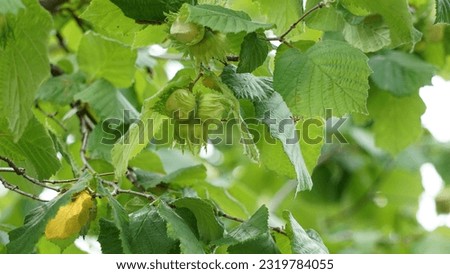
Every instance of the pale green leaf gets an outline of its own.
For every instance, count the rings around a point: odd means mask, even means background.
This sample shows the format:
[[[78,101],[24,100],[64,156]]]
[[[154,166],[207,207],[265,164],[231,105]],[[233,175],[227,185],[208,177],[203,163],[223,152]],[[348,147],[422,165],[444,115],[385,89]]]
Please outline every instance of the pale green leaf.
[[[359,24],[352,24],[346,23],[343,32],[344,39],[350,44],[364,52],[374,52],[379,50],[390,45],[391,44],[390,33],[389,29],[383,22],[382,18],[378,15],[374,15],[365,17]]]
[[[348,113],[355,112],[366,113],[366,101],[369,87],[368,80],[371,71],[367,63],[367,57],[360,51],[343,42],[327,40],[316,44],[304,53],[296,49],[289,49],[277,55],[275,63],[274,82],[274,89],[280,93],[294,115],[309,117],[318,116],[325,116],[325,109],[331,109],[334,116],[341,116]]]
[[[325,137],[324,133],[325,129],[325,122],[323,118],[319,117],[313,117],[303,120],[297,122],[296,128],[300,134],[299,138],[300,140],[300,147],[308,172],[312,174],[316,166],[325,142]]]
[[[135,21],[125,16],[121,10],[109,0],[93,0],[86,10],[79,17],[91,23],[95,31],[101,34],[130,45],[134,39],[135,33],[144,27],[143,26],[135,23]]]
[[[148,205],[130,215],[130,224],[132,243],[132,252],[138,254],[167,254],[176,248],[176,242],[167,235],[167,223],[159,215],[156,208],[153,206]]]
[[[22,9],[26,8],[25,7],[21,0],[0,0],[0,4],[1,8],[0,11],[0,15],[2,14],[6,14],[11,13],[15,15]]]
[[[345,21],[343,15],[337,11],[336,7],[329,5],[331,6],[326,6],[320,9],[313,12],[307,17],[305,19],[306,25],[310,28],[325,31],[341,31],[345,25]],[[315,7],[319,3],[323,0],[308,0],[306,3],[306,7],[305,11],[308,11]]]
[[[369,64],[374,73],[370,77],[378,87],[384,90],[388,91],[397,96],[406,96],[417,93],[420,88],[431,83],[431,79],[434,75],[436,69],[431,65],[423,61],[419,58],[413,55],[398,51],[388,51],[381,54],[372,56],[370,59]]]
[[[162,201],[159,207],[158,206],[158,211],[161,216],[168,224],[168,232],[170,237],[174,239],[178,239],[180,242],[180,248],[182,253],[187,254],[205,254],[201,242],[199,241],[194,233],[184,219],[179,215],[176,212],[163,202]]]
[[[27,9],[21,9],[16,16],[10,14],[6,15],[3,19],[8,26],[10,33],[3,37],[0,46],[0,107],[2,116],[7,118],[8,122],[8,127],[13,134],[15,142],[20,138],[32,116],[32,108],[35,95],[39,86],[50,74],[50,66],[47,53],[47,46],[50,30],[52,26],[51,17],[48,12],[43,9],[37,1],[33,0],[22,0]]]
[[[162,43],[167,36],[167,26],[163,25],[149,25],[144,29],[137,32],[135,34],[132,46],[132,48],[136,48],[145,47],[154,44],[158,44]]]
[[[101,120],[114,119],[127,122],[131,119],[136,119],[139,115],[137,111],[129,101],[123,96],[121,92],[117,89],[109,82],[103,79],[100,79],[92,84],[81,92],[75,95],[75,100],[80,100],[89,104],[95,111],[101,119]]]
[[[274,25],[255,22],[252,21],[249,15],[241,11],[236,11],[222,7],[213,5],[196,5],[198,6],[187,5],[189,11],[189,15],[187,19],[188,22],[192,22],[212,29],[213,30],[225,33],[235,33],[244,32],[249,33],[257,31],[269,29]]]
[[[328,250],[316,232],[312,230],[306,231],[300,225],[289,211],[283,211],[283,217],[287,222],[286,231],[291,242],[292,253],[297,254],[329,254]]]
[[[310,190],[313,184],[301,152],[300,147],[295,129],[295,124],[292,118],[292,114],[281,96],[275,92],[270,98],[259,102],[255,102],[255,108],[256,116],[264,122],[269,128],[271,136],[279,140],[283,147],[284,151],[295,171],[297,181],[298,181],[297,191]],[[271,144],[265,144],[268,146],[276,146]],[[271,154],[267,157],[273,157]],[[277,161],[277,159],[273,159],[273,161]]]
[[[267,57],[269,50],[269,46],[266,40],[265,35],[254,33],[250,33],[246,35],[242,44],[239,59],[240,61],[238,65],[237,72],[240,73],[250,73],[263,64]]]
[[[263,14],[267,17],[266,21],[276,24],[276,28],[274,31],[274,35],[280,35],[290,28],[293,22],[297,21],[303,14],[303,0],[286,0],[282,1],[264,0],[252,0],[258,3],[262,14]],[[293,33],[296,34],[300,32],[294,30]],[[297,30],[301,29],[299,26]]]
[[[93,32],[87,32],[83,37],[80,43],[77,56],[80,69],[88,74],[91,79],[97,79],[104,78],[109,81],[117,87],[128,87],[131,85],[134,78],[135,70],[135,62],[137,57],[137,53],[129,48],[118,42],[106,38]]]
[[[86,188],[87,184],[91,177],[89,175],[85,175],[67,191],[53,200],[34,209],[26,216],[24,226],[17,228],[9,233],[10,242],[7,246],[7,252],[11,254],[28,254],[32,253],[39,239],[44,233],[48,221],[50,221],[56,214],[61,206],[63,206],[71,201],[73,195],[80,192]]]
[[[216,240],[222,238],[224,230],[222,226],[217,219],[215,214],[214,209],[210,203],[204,200],[196,198],[183,198],[175,201],[174,204],[177,208],[186,208],[190,210],[195,216],[200,237],[201,240],[208,242]]]
[[[28,124],[21,138],[16,142],[14,142],[14,136],[4,130],[4,128],[0,128],[0,154],[9,158],[18,164],[23,160],[23,167],[27,169],[27,172],[35,173],[39,179],[47,179],[56,173],[61,166],[60,162],[56,156],[56,153],[53,142],[45,128],[34,118],[33,118]]]
[[[450,0],[436,0],[436,18],[435,23],[443,23],[450,24]]]
[[[410,13],[407,1],[403,0],[380,0],[376,1],[370,0],[341,0],[342,4],[359,9],[367,10],[373,14],[378,14],[382,16],[385,22],[390,29],[391,43],[391,47],[396,47],[405,44],[411,47],[417,42],[417,30],[414,29],[412,17]]]
[[[138,123],[133,123],[126,134],[115,144],[112,150],[112,161],[116,169],[115,172],[117,177],[121,177],[125,172],[127,170],[128,162],[132,159],[147,146],[153,137],[158,131],[163,122],[167,117],[144,106],[144,108]]]
[[[369,112],[374,121],[373,130],[375,134],[376,145],[386,150],[392,154],[396,154],[400,152],[408,146],[417,141],[423,131],[421,123],[421,116],[424,112],[426,108],[421,98],[416,94],[406,97],[396,97],[384,91],[376,90],[370,93],[368,105]]]

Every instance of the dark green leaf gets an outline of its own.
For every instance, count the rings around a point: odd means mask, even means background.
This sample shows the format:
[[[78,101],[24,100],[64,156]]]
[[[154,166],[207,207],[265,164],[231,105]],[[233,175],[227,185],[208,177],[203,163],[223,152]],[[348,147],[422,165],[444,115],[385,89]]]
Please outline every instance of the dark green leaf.
[[[99,220],[100,228],[100,232],[98,238],[99,243],[101,244],[101,249],[103,254],[123,254],[122,243],[120,237],[120,231],[113,222],[102,218]]]
[[[182,217],[181,217],[167,205],[163,202],[159,205],[158,211],[161,216],[168,224],[168,233],[171,238],[180,240],[180,244],[181,252],[188,254],[203,254],[204,252],[202,245],[194,233],[189,226]]]
[[[435,23],[443,23],[450,24],[450,0],[436,0],[436,18]]]
[[[254,239],[245,242],[230,246],[227,250],[230,254],[279,254],[280,251],[270,233],[268,232]]]
[[[131,253],[131,235],[130,230],[129,217],[127,213],[120,203],[112,196],[110,192],[103,187],[102,183],[98,183],[98,188],[99,194],[106,197],[108,201],[108,203],[111,207],[112,211],[113,221],[117,228],[120,232],[119,236],[121,241],[124,253],[127,254]]]
[[[237,72],[240,73],[250,73],[263,64],[267,57],[269,50],[269,46],[266,40],[265,35],[261,34],[254,33],[250,33],[246,35],[242,44],[239,59],[240,61],[238,65]]]
[[[168,0],[170,1],[162,0],[110,0],[115,4],[122,10],[125,15],[136,20],[140,21],[144,21],[147,23],[153,23],[157,24],[164,23],[166,15],[164,14],[177,11],[183,3],[187,3],[196,4],[196,0]]]
[[[233,92],[235,96],[239,99],[248,99],[252,101],[258,101],[262,100],[267,99],[271,96],[274,91],[272,85],[272,79],[267,77],[256,77],[249,73],[236,73],[236,67],[232,66],[226,66],[223,71],[221,75],[221,79]]]
[[[262,206],[255,213],[251,218],[241,224],[237,227],[230,231],[224,238],[217,241],[216,242],[217,245],[233,245],[246,242],[257,238],[269,232],[268,221],[269,215],[268,210],[266,206]]]
[[[171,250],[175,249],[176,242],[167,235],[167,224],[159,215],[155,207],[151,206],[146,206],[130,215],[130,227],[132,235],[132,249],[133,253],[142,254],[165,254],[170,253]]]
[[[249,15],[241,11],[236,11],[219,6],[213,5],[196,5],[198,6],[187,5],[189,12],[188,22],[192,22],[212,29],[213,30],[225,33],[237,33],[242,32],[251,33],[260,30],[264,30],[272,28],[273,24],[267,24],[255,22],[252,21]]]
[[[194,214],[197,221],[197,226],[199,231],[200,239],[207,242],[213,241],[223,237],[223,227],[218,221],[214,212],[214,210],[211,204],[204,200],[196,198],[183,198],[174,202],[174,205],[180,208],[187,208]]]

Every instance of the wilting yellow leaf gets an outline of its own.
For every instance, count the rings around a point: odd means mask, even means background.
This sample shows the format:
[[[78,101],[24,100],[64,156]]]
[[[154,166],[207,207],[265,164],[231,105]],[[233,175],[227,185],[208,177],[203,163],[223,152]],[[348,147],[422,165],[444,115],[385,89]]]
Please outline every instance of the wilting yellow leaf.
[[[93,200],[91,196],[88,192],[84,191],[79,194],[75,198],[71,203],[60,208],[54,218],[50,220],[46,227],[45,234],[47,239],[65,239],[70,237],[79,232],[84,225],[88,222],[90,215],[90,210],[94,205]]]

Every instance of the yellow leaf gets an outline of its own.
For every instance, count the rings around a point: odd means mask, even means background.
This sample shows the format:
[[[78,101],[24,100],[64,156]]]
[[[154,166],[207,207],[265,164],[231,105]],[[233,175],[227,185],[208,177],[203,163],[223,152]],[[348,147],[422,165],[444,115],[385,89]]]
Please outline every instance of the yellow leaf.
[[[91,196],[87,191],[83,191],[74,198],[71,203],[60,208],[57,213],[55,217],[47,224],[45,232],[46,238],[50,240],[57,239],[64,239],[68,238],[73,235],[80,232],[81,228],[89,221],[90,214],[90,210],[94,205],[93,200]]]

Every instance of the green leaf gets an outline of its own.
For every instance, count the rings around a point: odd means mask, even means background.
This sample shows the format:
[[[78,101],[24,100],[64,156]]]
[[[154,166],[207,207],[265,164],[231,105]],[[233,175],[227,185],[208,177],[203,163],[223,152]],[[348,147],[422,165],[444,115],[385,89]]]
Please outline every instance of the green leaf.
[[[201,243],[184,219],[181,217],[167,205],[162,201],[159,207],[158,206],[158,211],[161,216],[168,224],[168,232],[170,237],[174,239],[179,239],[180,243],[181,252],[185,254],[205,254]]]
[[[216,242],[217,245],[233,245],[241,243],[255,239],[263,235],[269,231],[268,224],[269,213],[267,207],[263,205],[256,211],[252,217],[241,224],[237,227],[231,230],[224,238],[217,241]]]
[[[132,119],[136,119],[139,115],[137,111],[129,101],[123,96],[121,92],[117,89],[109,82],[103,79],[100,79],[92,84],[81,92],[75,95],[75,100],[80,100],[89,104],[95,111],[102,120],[113,119],[119,119],[117,120],[128,122]]]
[[[187,19],[188,22],[192,22],[212,29],[212,30],[224,33],[237,33],[242,32],[251,33],[260,30],[264,30],[272,28],[273,24],[267,24],[255,22],[252,21],[249,15],[241,11],[236,11],[219,6],[213,5],[196,5],[198,6],[187,5],[189,11],[189,15]]]
[[[412,17],[410,13],[407,1],[403,0],[381,0],[377,1],[369,0],[342,0],[341,3],[347,6],[369,11],[373,14],[380,14],[390,29],[391,45],[392,48],[405,44],[411,47],[417,42],[417,30],[414,29]]]
[[[133,42],[135,33],[144,27],[144,26],[136,24],[134,20],[129,18],[124,15],[121,9],[108,0],[93,0],[86,10],[81,14],[80,18],[90,22],[94,28],[95,31],[106,36],[117,40],[129,45]]]
[[[156,186],[162,183],[170,184],[184,187],[185,186],[191,186],[203,182],[206,178],[206,168],[202,165],[193,166],[179,169],[175,171],[166,175],[162,175],[157,173],[149,172],[138,170],[135,171],[140,185],[144,187],[147,190]],[[141,152],[138,157],[142,154]]]
[[[116,226],[120,232],[119,234],[122,245],[123,251],[126,255],[131,253],[131,235],[130,230],[129,217],[127,213],[120,203],[112,196],[110,192],[103,187],[102,183],[98,183],[98,190],[99,194],[107,198],[108,203],[111,207],[112,211],[113,221]]]
[[[284,151],[295,170],[296,177],[298,182],[297,191],[310,190],[313,184],[302,155],[295,130],[295,124],[292,118],[292,114],[281,96],[275,92],[269,99],[259,102],[254,102],[255,108],[256,116],[264,122],[269,128],[271,136],[279,140],[283,147]],[[273,161],[277,161],[277,159],[273,159]],[[273,145],[267,144],[269,146]]]
[[[373,130],[375,134],[376,145],[386,150],[392,154],[397,154],[408,146],[417,141],[423,131],[421,123],[421,117],[426,108],[422,100],[418,94],[400,98],[383,91],[375,90],[370,94],[368,105],[369,112],[374,121]]]
[[[313,12],[307,17],[305,19],[306,25],[310,28],[325,31],[341,31],[345,25],[345,20],[341,13],[339,13],[335,7],[330,5],[322,8]],[[309,11],[323,0],[308,0],[306,3],[306,7],[305,11]]]
[[[136,167],[143,170],[156,172],[161,173],[165,173],[163,165],[160,158],[159,157],[156,153],[152,151],[147,149],[138,154],[138,155],[129,162],[131,166]]]
[[[250,73],[263,64],[267,57],[269,51],[269,47],[264,34],[260,34],[254,33],[250,33],[246,35],[242,44],[239,59],[240,61],[238,65],[237,72],[240,73]]]
[[[117,177],[121,177],[125,172],[127,170],[128,162],[141,152],[149,143],[152,138],[159,130],[163,122],[167,117],[160,114],[144,106],[144,109],[139,119],[140,123],[133,123],[126,134],[115,144],[112,150],[112,162],[116,168],[115,172]]]
[[[320,237],[314,230],[305,231],[289,211],[283,211],[283,217],[287,222],[286,231],[291,242],[292,253],[297,254],[329,254],[328,250],[320,238]]]
[[[238,99],[248,99],[255,102],[255,101],[267,99],[271,96],[274,91],[272,85],[272,79],[267,77],[256,77],[252,74],[248,73],[236,73],[236,66],[226,66],[223,70],[221,77],[222,80],[234,94]]]
[[[197,221],[197,226],[199,231],[200,239],[206,242],[213,241],[222,238],[224,230],[222,226],[217,219],[215,214],[214,209],[211,204],[204,200],[196,198],[183,198],[175,201],[174,204],[178,208],[187,208],[194,214]]]
[[[41,85],[38,91],[36,98],[37,99],[50,102],[61,105],[67,105],[73,102],[75,94],[81,91],[83,86],[84,78],[80,73],[69,75],[63,75],[55,77],[50,78]]]
[[[443,23],[450,24],[450,0],[436,0],[436,18],[435,23]]]
[[[303,0],[286,0],[282,1],[264,0],[252,0],[259,5],[261,11],[266,17],[268,22],[274,23],[276,25],[276,29],[274,31],[274,35],[280,35],[290,28],[293,22],[297,21],[303,14]]]
[[[144,29],[135,33],[135,35],[132,46],[133,49],[137,48],[144,47],[154,44],[158,44],[162,43],[167,36],[168,35],[167,30],[167,26],[163,25],[149,25]]]
[[[10,29],[10,34],[6,34],[6,38],[1,36],[0,51],[0,114],[8,119],[8,127],[14,135],[14,142],[20,138],[33,114],[32,113],[32,107],[36,92],[39,86],[50,74],[50,66],[47,53],[47,45],[52,22],[51,17],[48,12],[43,9],[37,1],[33,0],[22,0],[27,9],[21,9],[16,16],[8,14],[3,19]]]
[[[138,254],[169,254],[176,246],[176,242],[167,235],[167,224],[159,215],[155,207],[148,205],[130,215],[130,224],[132,243],[132,252]]]
[[[302,121],[298,121],[296,127],[299,132],[301,136],[299,136],[300,142],[300,147],[308,172],[312,174],[316,166],[325,142],[325,137],[324,133],[325,129],[325,122],[323,118],[319,117],[312,117]]]
[[[50,221],[56,214],[61,206],[63,206],[71,201],[73,195],[80,192],[86,188],[87,184],[91,177],[88,175],[84,175],[73,187],[68,190],[57,198],[34,209],[26,216],[24,226],[18,228],[10,232],[9,235],[10,241],[7,246],[7,252],[11,254],[29,254],[33,252],[35,246],[44,232],[48,221]]]
[[[413,55],[398,51],[388,51],[381,54],[372,56],[370,59],[369,64],[374,73],[370,77],[379,88],[390,92],[396,96],[406,96],[418,93],[420,88],[431,83],[431,79],[435,74],[435,67],[423,61],[417,57]]]
[[[82,38],[79,46],[77,59],[81,70],[90,75],[91,79],[97,79],[104,78],[109,81],[117,87],[128,87],[131,85],[134,78],[135,70],[135,62],[137,57],[137,53],[129,48],[118,42],[106,38],[93,32],[87,32]]]
[[[1,6],[0,15],[5,14],[11,13],[12,14],[17,15],[18,13],[21,9],[25,9],[25,7],[21,0],[1,0]]]
[[[123,254],[122,243],[120,239],[120,231],[113,222],[102,218],[99,220],[100,230],[98,240],[101,245],[101,249],[103,254]]]
[[[341,116],[347,113],[355,112],[366,113],[366,106],[367,92],[369,87],[368,78],[371,72],[367,62],[367,57],[360,51],[343,42],[327,40],[316,44],[304,53],[296,49],[289,49],[277,55],[275,63],[274,82],[274,89],[280,93],[290,109],[295,115],[308,117],[319,116],[325,116],[325,109],[332,109],[334,116]]]
[[[121,9],[125,15],[136,20],[141,21],[152,24],[164,23],[166,18],[166,14],[171,12],[175,12],[181,7],[183,3],[187,3],[196,4],[196,0],[172,0],[168,1],[162,0],[110,0]]]
[[[267,232],[260,236],[254,239],[245,242],[230,246],[227,250],[229,254],[279,254],[281,253],[276,244],[270,233]]]
[[[0,130],[0,153],[5,156],[10,158],[17,164],[23,164],[23,166],[27,171],[37,175],[38,179],[47,179],[56,173],[61,166],[60,162],[56,156],[56,153],[53,142],[45,128],[34,118],[28,123],[28,124],[21,138],[16,142],[14,142],[14,135],[4,131],[3,123],[0,122],[1,127]]]
[[[344,39],[350,44],[364,52],[374,52],[386,47],[391,44],[390,33],[389,29],[384,23],[381,16],[377,15],[371,15],[366,17],[358,24],[354,24],[346,23],[343,32]]]

